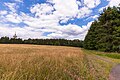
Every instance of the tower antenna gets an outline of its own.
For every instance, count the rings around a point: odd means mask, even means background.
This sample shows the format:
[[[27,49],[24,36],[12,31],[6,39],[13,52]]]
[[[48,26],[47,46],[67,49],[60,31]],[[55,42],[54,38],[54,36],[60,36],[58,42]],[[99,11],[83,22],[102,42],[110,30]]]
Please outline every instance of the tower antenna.
[[[17,38],[16,31],[13,37],[14,39],[18,39]]]

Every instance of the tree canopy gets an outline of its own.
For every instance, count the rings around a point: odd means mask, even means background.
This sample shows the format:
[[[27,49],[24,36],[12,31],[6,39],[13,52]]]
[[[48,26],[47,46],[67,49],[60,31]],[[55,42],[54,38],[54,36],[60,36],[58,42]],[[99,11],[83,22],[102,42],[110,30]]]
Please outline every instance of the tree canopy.
[[[99,18],[97,19],[99,20],[95,20],[92,24],[84,41],[84,48],[93,50],[97,50],[107,52],[120,52],[120,7],[109,7],[106,9],[104,9],[103,13],[101,13]]]
[[[79,47],[83,47],[83,41],[77,39],[75,40],[59,39],[29,39],[31,38],[24,40],[23,40],[19,38],[11,38],[4,36],[6,37],[1,37],[0,39],[0,43],[3,44],[31,44],[44,45],[51,45],[62,46],[66,46]]]

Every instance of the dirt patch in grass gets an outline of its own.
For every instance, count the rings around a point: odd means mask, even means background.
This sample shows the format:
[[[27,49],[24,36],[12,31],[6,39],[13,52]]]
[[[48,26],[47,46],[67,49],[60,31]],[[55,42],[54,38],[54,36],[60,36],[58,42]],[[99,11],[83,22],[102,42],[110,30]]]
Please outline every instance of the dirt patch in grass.
[[[112,68],[109,78],[109,80],[120,80],[120,64],[116,65],[116,66]]]

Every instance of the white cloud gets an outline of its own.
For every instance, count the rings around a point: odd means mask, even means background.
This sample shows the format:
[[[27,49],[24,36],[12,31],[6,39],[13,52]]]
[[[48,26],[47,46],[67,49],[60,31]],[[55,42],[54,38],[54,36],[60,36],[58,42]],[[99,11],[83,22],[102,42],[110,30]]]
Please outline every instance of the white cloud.
[[[78,18],[82,18],[88,16],[89,16],[92,11],[91,9],[90,11],[90,9],[86,7],[82,7],[79,12],[77,16]]]
[[[87,17],[85,16],[91,15],[89,14],[93,11],[90,9],[88,9],[90,8],[85,6],[79,9],[79,5],[80,6],[83,4],[79,1],[73,0],[69,0],[69,3],[68,0],[64,0],[64,2],[61,0],[49,0],[47,1],[56,5],[53,6],[56,11],[53,12],[54,15],[58,16],[59,19],[67,22],[69,19],[78,18]],[[94,3],[96,5],[98,5],[100,0],[95,1],[97,0],[95,0]]]
[[[61,0],[49,0],[50,3],[55,4],[53,5],[47,3],[39,4],[34,5],[30,8],[31,14],[35,14],[35,17],[31,16],[28,14],[23,13],[22,11],[20,15],[19,15],[16,13],[15,13],[17,10],[16,4],[14,3],[5,3],[5,4],[11,11],[5,17],[4,15],[5,21],[5,22],[20,23],[22,22],[28,25],[29,26],[21,28],[18,26],[19,27],[14,27],[11,25],[7,25],[7,27],[2,28],[1,26],[0,28],[6,30],[4,31],[9,31],[12,35],[15,31],[18,32],[20,37],[27,38],[29,37],[34,38],[34,36],[38,37],[51,38],[65,38],[69,39],[76,38],[79,36],[77,35],[82,35],[83,37],[84,32],[86,32],[88,28],[85,26],[81,27],[77,25],[73,24],[63,25],[65,26],[60,25],[59,22],[59,21],[63,22],[67,22],[70,19],[74,19],[75,17],[80,18],[86,16],[88,16],[91,12],[91,10],[90,9],[86,7],[82,7],[80,10],[78,7],[78,5],[82,5],[80,3],[80,1],[73,0],[69,0],[69,2],[68,4],[68,0],[64,0],[64,2]],[[43,36],[44,32],[45,34],[46,32],[51,32],[51,34],[46,35],[48,36]],[[31,35],[32,36],[27,36],[27,35]],[[12,32],[10,31],[11,29],[12,31]],[[5,32],[0,32],[3,33]],[[9,35],[8,33],[7,35]],[[75,37],[76,35],[77,37]],[[11,26],[13,27],[10,27]]]
[[[59,21],[54,15],[43,15],[39,18],[37,18],[31,17],[23,13],[22,14],[21,20],[22,18],[23,20],[23,22],[29,26],[35,28],[50,28],[54,26],[57,26]]]
[[[120,2],[120,0],[108,0],[106,1],[110,1],[108,5],[108,6],[112,6],[110,7],[115,6],[119,6]]]
[[[108,7],[119,6],[120,6],[120,0],[106,0],[109,1],[108,5],[103,7],[99,9],[100,12],[104,11],[102,10]]]
[[[31,13],[35,14],[35,17],[31,17],[25,14],[22,15],[24,20],[24,24],[25,23],[30,26],[32,27],[39,28],[43,27],[46,28],[54,28],[52,27],[56,28],[53,26],[59,26],[59,21],[63,22],[67,22],[70,19],[72,19],[76,17],[80,18],[83,17],[87,16],[93,11],[89,9],[90,8],[84,7],[80,9],[78,9],[78,1],[73,0],[69,0],[69,2],[68,4],[68,0],[64,0],[64,2],[61,0],[50,0],[47,2],[53,3],[54,5],[54,6],[50,4],[46,3],[42,4],[38,4],[34,5],[30,8]]]
[[[33,31],[29,30],[29,29],[17,27],[13,26],[15,27],[11,27],[11,25],[7,25],[3,24],[5,25],[1,24],[0,25],[0,37],[4,36],[2,35],[6,36],[13,37],[13,36],[15,33],[15,32],[19,33],[16,35],[20,38],[25,38],[23,39],[32,38],[42,38],[42,32],[39,32],[35,31],[37,32]]]
[[[72,39],[79,39],[84,40],[86,33],[87,35],[88,29],[89,29],[91,24],[93,23],[91,22],[88,23],[88,24],[81,27],[76,25],[71,24],[64,26],[57,26],[58,28],[56,32],[52,32],[54,33],[48,35],[48,37],[53,38],[59,38]]]
[[[14,0],[17,2],[23,3],[23,0]]]
[[[94,8],[100,4],[101,2],[101,0],[84,0],[84,5],[88,7],[89,8]]]
[[[8,21],[14,23],[21,23],[22,21],[23,20],[19,17],[21,16],[17,16],[19,15],[15,13],[10,13],[12,14],[8,14],[6,17],[5,15],[5,19],[8,23]]]
[[[35,4],[30,7],[30,12],[32,12],[28,14],[21,12],[19,13],[21,14],[17,14],[17,10],[19,6],[17,3],[4,3],[8,8],[11,11],[4,11],[6,10],[0,11],[0,36],[2,36],[4,35],[12,37],[15,32],[19,33],[18,34],[18,38],[19,37],[26,39],[24,38],[58,38],[75,39],[79,39],[84,40],[86,33],[87,35],[88,29],[89,29],[92,22],[90,22],[86,25],[82,26],[79,26],[75,24],[61,25],[59,23],[61,20],[61,23],[65,23],[69,20],[71,20],[75,18],[83,18],[89,16],[92,12],[93,11],[92,8],[94,8],[98,6],[101,2],[100,0],[82,0],[82,3],[81,0],[47,0],[48,3]],[[23,23],[27,25],[27,26],[20,27],[20,26],[11,25],[1,24],[5,22],[10,22],[18,24],[22,22]],[[117,5],[119,0],[108,0],[110,1],[109,5]],[[98,16],[99,15],[94,15],[90,18],[96,19]],[[13,1],[19,2],[23,2],[23,0],[15,0]],[[49,32],[51,33],[46,36],[43,35],[47,32]],[[101,7],[100,12],[102,9]],[[53,4],[55,5],[52,5]],[[82,7],[79,7],[80,6]]]
[[[67,17],[70,17],[71,18],[76,16],[79,11],[78,8],[78,4],[77,6],[76,0],[69,0],[69,3],[68,0],[64,0],[64,3],[63,0],[53,0],[54,5],[55,3],[54,8],[57,10],[52,14],[56,14],[54,15],[61,17],[63,19]],[[72,10],[72,11],[71,12],[71,10]]]
[[[76,1],[76,2],[78,6],[82,6],[82,3],[80,1]]]
[[[59,20],[55,17],[57,16],[51,15],[43,15],[39,18],[34,18],[27,15],[23,13],[22,14],[23,18],[23,22],[25,23],[30,27],[36,31],[43,31],[44,33],[47,32],[52,32],[52,34],[49,34],[48,37],[53,38],[68,38],[69,40],[69,36],[76,36],[80,34],[82,34],[88,30],[88,27],[84,26],[82,28],[79,26],[71,24],[62,26],[58,23]]]
[[[54,39],[65,38],[69,36],[65,34],[64,35],[61,33],[52,33],[47,36],[49,37],[54,38],[56,38]]]
[[[0,17],[2,15],[6,15],[7,13],[7,11],[6,10],[2,10],[1,12],[0,10]]]
[[[91,16],[91,18],[95,19],[99,17],[99,15],[93,15],[95,16]]]
[[[103,7],[102,6],[99,10],[99,12],[103,12],[103,9],[107,8],[107,6]]]
[[[68,4],[68,0],[64,0],[64,2],[61,0],[48,0],[47,2],[54,4],[55,5],[47,4],[48,3],[41,4],[37,4],[30,8],[30,11],[33,13],[35,13],[35,15],[41,17],[39,16],[43,16],[41,15],[48,13],[46,14],[51,14],[55,16],[57,16],[55,17],[59,19],[60,20],[64,20],[62,19],[68,20],[72,18],[75,18],[79,12],[78,6],[78,4],[79,6],[78,1],[74,0],[69,0],[69,2]]]
[[[71,24],[64,26],[62,26],[61,31],[62,32],[69,35],[77,35],[82,33],[86,30],[85,27],[82,28],[79,26]]]
[[[35,16],[39,16],[40,17],[42,15],[47,14],[51,14],[54,9],[52,5],[48,4],[44,3],[46,4],[37,4],[30,8],[31,13],[35,13]]]
[[[6,7],[7,6],[9,9],[10,10],[13,12],[16,12],[16,9],[19,7],[15,4],[17,3],[4,3]]]

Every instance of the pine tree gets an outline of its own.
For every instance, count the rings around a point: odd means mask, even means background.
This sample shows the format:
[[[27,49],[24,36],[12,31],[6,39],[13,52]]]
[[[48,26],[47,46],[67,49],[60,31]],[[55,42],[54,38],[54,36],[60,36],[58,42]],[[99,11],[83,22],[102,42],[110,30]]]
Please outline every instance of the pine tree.
[[[118,7],[109,7],[106,9],[104,9],[104,11],[97,20],[92,23],[90,30],[89,30],[87,35],[84,41],[84,48],[89,49],[102,51],[109,52],[120,52],[120,48],[119,50],[120,44],[120,8]]]

